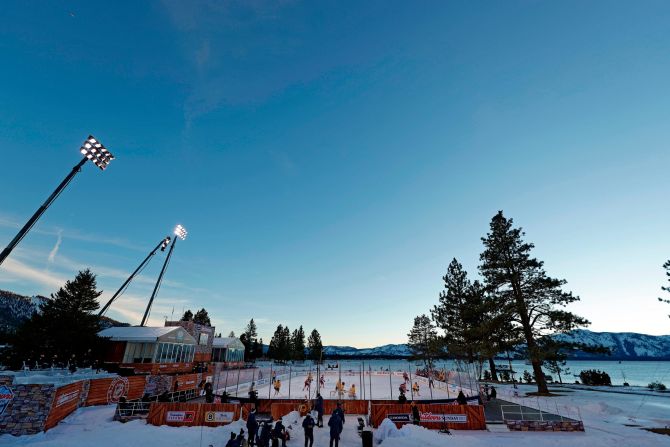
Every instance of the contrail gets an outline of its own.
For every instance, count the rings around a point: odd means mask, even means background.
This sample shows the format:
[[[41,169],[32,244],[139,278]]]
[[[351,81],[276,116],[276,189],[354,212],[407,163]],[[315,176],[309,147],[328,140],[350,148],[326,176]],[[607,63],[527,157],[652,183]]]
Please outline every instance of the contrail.
[[[57,240],[53,248],[50,252],[48,257],[48,261],[49,263],[53,263],[62,241],[62,230],[59,230],[57,237]]]

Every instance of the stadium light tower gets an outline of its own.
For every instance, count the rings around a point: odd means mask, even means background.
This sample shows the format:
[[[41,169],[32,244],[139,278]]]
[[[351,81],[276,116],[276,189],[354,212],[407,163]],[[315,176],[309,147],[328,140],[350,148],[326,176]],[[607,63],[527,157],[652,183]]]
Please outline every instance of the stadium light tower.
[[[143,270],[150,260],[158,250],[164,251],[167,247],[171,240],[170,236],[167,236],[157,245],[127,279],[99,312],[98,316],[102,316],[109,308],[114,301],[126,288],[129,284],[140,271]]]
[[[174,233],[177,237],[173,238],[171,245],[165,260],[162,268],[146,309],[142,320],[140,326],[144,326],[148,318],[152,304],[162,282],[162,279],[176,244],[177,239],[185,240],[187,233],[186,229],[181,225],[177,225],[175,228]]]
[[[82,144],[80,151],[84,156],[80,162],[76,165],[42,205],[33,215],[14,238],[0,254],[0,266],[4,261],[30,230],[45,211],[56,199],[89,159],[97,166],[104,171],[114,157],[97,139],[90,135]]]

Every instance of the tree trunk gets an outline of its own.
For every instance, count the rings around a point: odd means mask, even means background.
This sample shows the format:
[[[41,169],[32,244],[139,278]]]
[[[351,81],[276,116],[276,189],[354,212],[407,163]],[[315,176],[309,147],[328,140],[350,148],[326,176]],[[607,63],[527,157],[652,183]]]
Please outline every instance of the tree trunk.
[[[490,371],[491,373],[491,377],[492,381],[496,381],[497,382],[498,380],[496,368],[493,357],[488,357]]]
[[[548,388],[547,383],[541,368],[541,361],[537,345],[533,335],[533,332],[527,307],[521,291],[521,288],[517,282],[513,280],[512,285],[515,297],[517,312],[520,318],[524,335],[526,339],[529,355],[538,389],[538,393],[544,394],[548,393]]]

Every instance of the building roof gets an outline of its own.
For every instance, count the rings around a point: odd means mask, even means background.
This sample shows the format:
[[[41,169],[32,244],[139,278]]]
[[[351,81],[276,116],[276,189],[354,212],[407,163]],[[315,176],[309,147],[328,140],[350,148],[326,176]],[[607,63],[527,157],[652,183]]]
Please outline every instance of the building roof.
[[[175,331],[182,331],[191,343],[195,341],[193,339],[181,326],[165,327],[152,327],[135,326],[131,327],[112,327],[102,330],[97,334],[101,337],[109,338],[113,341],[147,342],[156,342],[160,338]]]
[[[244,345],[239,338],[233,337],[215,337],[213,340],[213,348],[227,348],[244,349]]]

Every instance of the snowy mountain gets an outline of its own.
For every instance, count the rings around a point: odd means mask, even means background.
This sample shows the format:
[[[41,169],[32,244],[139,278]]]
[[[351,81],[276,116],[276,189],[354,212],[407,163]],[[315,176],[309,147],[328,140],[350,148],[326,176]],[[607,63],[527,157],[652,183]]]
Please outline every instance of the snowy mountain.
[[[13,331],[22,321],[31,317],[33,313],[39,311],[39,305],[50,298],[40,296],[29,297],[16,294],[10,291],[0,290],[0,331]]]
[[[660,336],[632,333],[593,332],[588,330],[577,330],[556,337],[562,340],[592,345],[602,345],[611,349],[612,356],[579,352],[574,353],[570,358],[579,359],[643,360],[670,360],[670,335]],[[405,358],[411,356],[411,353],[405,344],[391,344],[378,347],[360,349],[348,346],[324,346],[324,354],[330,357],[361,358]]]
[[[627,333],[595,332],[579,329],[567,334],[555,336],[556,338],[562,340],[587,344],[591,345],[596,344],[602,345],[611,349],[612,355],[608,357],[616,360],[657,359],[670,360],[670,335],[656,336],[634,333]],[[572,357],[586,359],[603,358],[603,355],[596,355],[588,353],[578,352]]]
[[[0,290],[0,332],[13,332],[25,320],[30,318],[35,312],[39,312],[40,305],[51,299],[49,298],[37,295],[32,297],[24,296],[8,291]],[[106,317],[102,317],[100,322],[102,329],[113,326],[125,326],[129,325]]]
[[[372,348],[361,348],[361,349],[348,346],[324,346],[324,354],[331,357],[349,357],[372,358],[383,358],[408,357],[412,355],[406,344],[390,344]]]

